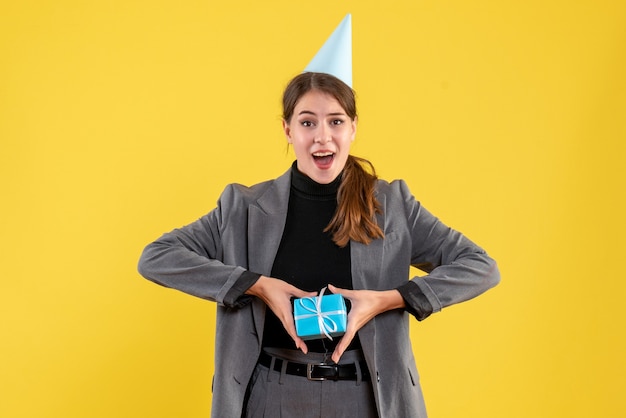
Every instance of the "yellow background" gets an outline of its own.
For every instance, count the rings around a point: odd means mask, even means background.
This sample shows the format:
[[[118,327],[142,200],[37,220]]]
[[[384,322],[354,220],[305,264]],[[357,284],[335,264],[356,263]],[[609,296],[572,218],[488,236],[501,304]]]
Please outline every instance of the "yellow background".
[[[384,179],[405,178],[417,198],[435,214],[485,247],[500,262],[502,284],[478,299],[445,310],[412,327],[412,340],[431,417],[625,417],[625,400],[624,271],[624,170],[626,131],[626,4],[622,1],[464,1],[210,1],[6,1],[0,7],[0,170],[2,205],[0,211],[0,417],[209,417],[213,350],[214,304],[151,284],[136,273],[136,263],[143,246],[164,232],[192,221],[210,210],[227,182],[252,183],[281,175],[293,160],[280,130],[280,95],[286,82],[303,68],[347,12],[353,13],[354,75],[361,117],[353,153],[371,159]]]

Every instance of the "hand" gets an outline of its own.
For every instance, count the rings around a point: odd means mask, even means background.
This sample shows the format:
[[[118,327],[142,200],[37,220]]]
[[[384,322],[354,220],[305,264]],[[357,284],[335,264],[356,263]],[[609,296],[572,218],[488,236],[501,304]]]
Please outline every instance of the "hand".
[[[404,300],[397,290],[378,291],[368,290],[349,290],[337,288],[332,285],[327,286],[333,293],[340,294],[351,302],[351,309],[347,318],[347,328],[345,333],[337,345],[331,357],[336,364],[352,341],[358,330],[373,318],[379,314],[392,309],[403,308],[405,305]]]
[[[259,297],[272,311],[278,318],[287,332],[295,342],[296,348],[302,350],[306,355],[308,348],[302,339],[296,335],[296,332],[291,301],[292,297],[299,298],[316,296],[316,292],[307,292],[299,289],[282,280],[265,276],[261,276],[245,293]]]

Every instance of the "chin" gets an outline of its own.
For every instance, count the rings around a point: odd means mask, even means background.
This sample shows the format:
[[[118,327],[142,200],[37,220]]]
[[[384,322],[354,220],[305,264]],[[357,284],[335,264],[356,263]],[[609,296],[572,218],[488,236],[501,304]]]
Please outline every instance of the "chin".
[[[322,174],[319,174],[314,177],[311,178],[318,183],[323,184],[328,184],[335,180],[339,173],[335,173],[334,171],[332,172],[326,172]]]

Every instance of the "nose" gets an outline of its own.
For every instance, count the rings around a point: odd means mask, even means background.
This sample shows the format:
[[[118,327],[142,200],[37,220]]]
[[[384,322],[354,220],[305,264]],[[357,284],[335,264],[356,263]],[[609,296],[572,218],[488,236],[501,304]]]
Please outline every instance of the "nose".
[[[318,129],[315,138],[315,142],[322,144],[325,144],[331,141],[332,141],[332,133],[330,127],[329,127],[325,124],[321,124]]]

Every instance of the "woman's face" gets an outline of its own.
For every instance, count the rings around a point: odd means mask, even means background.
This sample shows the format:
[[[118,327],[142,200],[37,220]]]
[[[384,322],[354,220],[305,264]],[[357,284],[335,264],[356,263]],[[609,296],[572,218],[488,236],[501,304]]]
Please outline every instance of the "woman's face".
[[[296,156],[298,169],[315,181],[321,184],[327,184],[333,181],[343,169],[349,154],[350,147],[356,133],[356,120],[352,120],[334,97],[328,94],[315,90],[311,90],[300,98],[295,107],[290,122],[283,121],[283,126],[288,142],[292,144]]]

